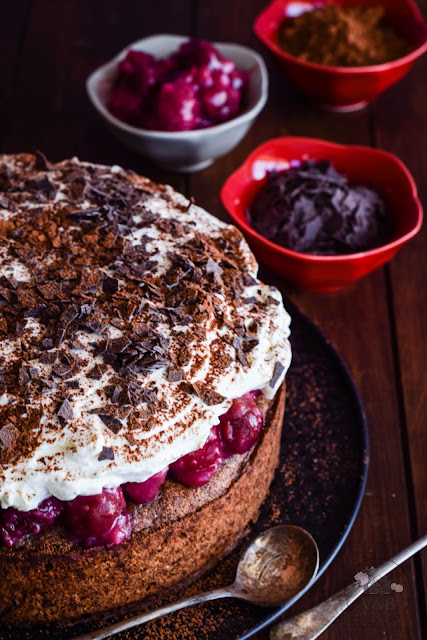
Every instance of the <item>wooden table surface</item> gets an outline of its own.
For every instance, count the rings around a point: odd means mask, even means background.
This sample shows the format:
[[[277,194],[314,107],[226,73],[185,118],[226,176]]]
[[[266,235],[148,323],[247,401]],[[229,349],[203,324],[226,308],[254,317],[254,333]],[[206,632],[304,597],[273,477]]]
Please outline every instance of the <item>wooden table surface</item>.
[[[123,165],[195,197],[198,204],[219,217],[228,219],[218,199],[222,183],[256,145],[278,135],[296,135],[323,138],[336,142],[374,146],[395,153],[406,164],[417,182],[422,203],[427,206],[427,56],[420,60],[408,76],[364,110],[346,115],[327,113],[305,98],[285,79],[272,58],[255,37],[251,28],[256,15],[266,4],[265,0],[155,0],[18,0],[6,3],[2,0],[0,18],[0,151],[10,153],[41,149],[53,162],[77,154],[82,160]],[[427,357],[427,296],[426,225],[419,235],[400,252],[390,264],[341,291],[325,294],[296,291],[262,268],[262,278],[275,284],[318,324],[347,362],[362,396],[370,429],[371,457],[367,489],[357,520],[344,546],[330,568],[292,611],[300,611],[316,604],[353,580],[353,568],[366,560],[368,567],[394,554],[427,531],[426,489],[427,413],[426,373]],[[263,53],[270,72],[270,95],[268,104],[243,142],[234,151],[203,172],[185,176],[163,173],[120,145],[104,127],[88,101],[84,84],[89,73],[132,41],[154,33],[175,33],[246,44]],[[390,576],[405,587],[391,598],[364,596],[342,615],[322,637],[331,640],[420,640],[427,637],[424,580],[427,575],[427,554],[421,554]],[[418,0],[419,7],[427,19],[427,0]],[[269,638],[267,631],[256,636],[260,640]]]

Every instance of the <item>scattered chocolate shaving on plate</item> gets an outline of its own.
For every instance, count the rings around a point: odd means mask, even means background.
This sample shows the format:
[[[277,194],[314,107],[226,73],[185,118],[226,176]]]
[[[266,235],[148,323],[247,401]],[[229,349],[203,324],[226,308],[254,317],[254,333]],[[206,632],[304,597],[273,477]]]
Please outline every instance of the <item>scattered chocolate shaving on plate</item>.
[[[189,204],[167,187],[157,185],[130,171],[71,160],[51,165],[39,151],[35,156],[24,154],[0,157],[0,204],[10,215],[2,215],[0,235],[5,238],[5,256],[1,256],[2,266],[17,263],[24,276],[0,275],[0,338],[16,345],[11,371],[1,359],[0,388],[20,409],[17,428],[18,454],[25,460],[51,431],[60,433],[68,420],[69,431],[84,426],[87,412],[96,413],[109,430],[126,438],[129,430],[150,431],[164,411],[174,419],[176,410],[194,405],[196,393],[208,407],[223,402],[225,398],[213,390],[215,379],[248,366],[248,353],[258,343],[256,335],[244,326],[243,318],[255,318],[267,312],[256,292],[257,281],[249,272],[248,256],[239,231],[225,225],[213,233],[197,224],[197,217],[186,214]],[[25,416],[24,405],[43,405],[43,413],[48,419],[44,425]],[[207,335],[218,330],[222,334],[209,354]],[[200,369],[207,369],[206,378],[191,387],[191,380],[198,380]],[[2,451],[1,462],[13,460],[8,451]],[[73,415],[74,405],[82,407],[82,415]],[[134,456],[139,455],[145,444],[139,439],[140,447]],[[167,240],[157,245],[155,238]],[[8,414],[1,424],[9,423]]]

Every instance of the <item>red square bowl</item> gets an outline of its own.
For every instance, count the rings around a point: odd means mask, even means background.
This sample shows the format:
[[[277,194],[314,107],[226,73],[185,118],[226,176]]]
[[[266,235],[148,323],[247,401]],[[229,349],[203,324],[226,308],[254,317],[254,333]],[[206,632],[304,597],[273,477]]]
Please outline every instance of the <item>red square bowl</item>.
[[[420,230],[423,215],[414,180],[405,165],[394,155],[384,151],[360,146],[344,146],[321,140],[298,137],[283,137],[268,141],[254,150],[245,161],[226,181],[221,191],[221,200],[233,221],[242,231],[257,257],[271,269],[288,281],[302,288],[321,291],[338,289],[354,281],[381,266],[392,258],[398,250]],[[297,252],[280,246],[268,240],[255,231],[248,222],[247,215],[255,195],[265,182],[269,171],[288,169],[292,161],[302,161],[308,159],[328,159],[337,171],[346,175],[351,183],[377,187],[384,200],[387,213],[390,217],[392,237],[388,243],[371,250],[346,255],[322,256]]]
[[[363,107],[373,98],[394,84],[407,74],[415,62],[427,49],[427,25],[413,0],[375,0],[374,4],[384,7],[386,21],[407,40],[411,47],[410,53],[396,60],[383,64],[358,67],[342,67],[322,65],[300,60],[284,51],[278,44],[278,28],[285,18],[325,5],[336,4],[341,6],[354,5],[356,0],[306,0],[298,2],[294,0],[274,0],[256,19],[254,25],[255,34],[273,52],[288,75],[299,88],[327,108],[337,111],[352,111]],[[357,0],[357,5],[372,5],[372,0]]]

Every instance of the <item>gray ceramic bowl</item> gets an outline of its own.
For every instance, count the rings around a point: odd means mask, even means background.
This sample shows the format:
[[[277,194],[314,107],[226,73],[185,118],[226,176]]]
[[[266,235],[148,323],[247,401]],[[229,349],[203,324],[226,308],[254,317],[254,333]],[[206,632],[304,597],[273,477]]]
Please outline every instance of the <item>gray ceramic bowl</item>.
[[[180,172],[193,172],[207,167],[217,158],[226,154],[240,142],[265,104],[268,93],[268,77],[265,65],[261,57],[251,49],[239,45],[227,43],[214,43],[215,47],[226,57],[233,61],[240,70],[251,71],[249,83],[247,105],[242,113],[228,122],[203,129],[180,132],[168,132],[143,129],[126,124],[115,117],[108,111],[106,106],[111,87],[117,72],[118,62],[124,58],[129,49],[141,50],[160,58],[166,58],[189,38],[175,35],[161,34],[142,39],[128,46],[113,59],[93,72],[87,80],[86,85],[90,100],[114,134],[123,144],[149,158],[156,164],[165,169]]]

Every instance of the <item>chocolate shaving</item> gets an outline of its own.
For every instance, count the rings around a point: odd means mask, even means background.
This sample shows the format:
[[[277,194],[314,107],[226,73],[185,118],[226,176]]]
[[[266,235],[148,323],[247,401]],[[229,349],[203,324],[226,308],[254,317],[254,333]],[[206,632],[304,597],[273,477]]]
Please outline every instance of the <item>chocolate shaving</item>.
[[[11,449],[15,440],[17,436],[17,430],[10,422],[0,429],[0,446],[3,450],[7,450]]]
[[[259,340],[253,336],[249,334],[245,334],[242,338],[242,346],[245,353],[250,351],[256,346],[259,344]]]
[[[58,417],[59,417],[66,421],[70,420],[73,416],[73,412],[72,407],[68,399],[65,399],[61,405],[57,413]]]
[[[45,364],[52,364],[56,362],[57,358],[57,352],[48,351],[44,353],[40,353],[39,359],[40,363]]]
[[[16,322],[15,331],[17,336],[20,337],[24,334],[24,329],[20,323],[18,322]]]
[[[55,365],[52,369],[52,373],[53,373],[59,377],[65,377],[71,370],[71,365],[69,360],[66,356],[61,359],[60,363],[56,364]]]
[[[168,372],[168,377],[167,375],[168,382],[178,382],[184,380],[185,377],[183,372],[181,370],[177,369],[169,369]]]
[[[29,309],[24,312],[24,317],[27,318],[36,318],[40,317],[45,310],[47,305],[43,304],[38,304]]]
[[[129,405],[124,405],[120,407],[114,406],[109,406],[92,409],[89,413],[97,414],[102,421],[113,433],[117,434],[123,426],[122,420],[128,417],[133,408]]]
[[[243,282],[246,287],[254,286],[258,284],[256,279],[255,279],[249,274],[245,272],[242,275]]]
[[[41,194],[52,200],[56,195],[57,189],[56,185],[52,183],[46,175],[42,176],[44,177],[37,179],[33,178],[25,180],[25,186],[29,191]]]
[[[102,282],[102,288],[105,293],[113,294],[117,292],[119,289],[119,281],[115,278],[108,276],[106,276]]]
[[[218,393],[214,391],[209,387],[200,382],[192,383],[192,387],[195,392],[206,405],[210,406],[220,404],[226,400],[226,398]]]
[[[65,383],[66,387],[70,389],[79,389],[80,387],[80,385],[79,380],[66,380]]]
[[[284,370],[284,366],[281,362],[277,361],[275,365],[275,366],[272,378],[270,381],[269,386],[272,388],[274,388],[277,382],[280,378]]]
[[[242,339],[237,336],[236,335],[233,339],[233,346],[236,350],[237,356],[241,364],[246,368],[249,364],[247,358],[243,350],[242,345]]]
[[[115,403],[118,401],[121,392],[119,387],[116,385],[108,385],[105,389],[105,393],[107,397],[107,398],[111,399],[111,403]]]
[[[96,363],[92,369],[88,372],[87,377],[91,379],[99,380],[101,379],[104,372],[106,371],[107,367],[98,363]]]
[[[215,262],[210,256],[206,264],[206,272],[208,275],[213,274],[223,275],[224,271],[217,262]]]
[[[109,350],[116,354],[124,352],[131,343],[131,340],[125,336],[111,340],[110,341],[109,346]]]
[[[184,210],[188,212],[191,206],[195,204],[195,201],[193,196],[191,196],[188,201],[188,203],[184,208]]]
[[[41,151],[37,150],[35,153],[35,166],[37,170],[44,171],[50,171],[51,167],[51,166],[46,157]]]
[[[30,379],[31,379],[29,374],[25,369],[21,368],[20,367],[18,376],[19,378],[19,385],[22,387],[26,386],[30,381]]]
[[[116,434],[119,432],[122,427],[122,423],[119,419],[114,416],[110,414],[101,413],[97,411],[96,413],[109,430]]]
[[[98,457],[98,461],[109,460],[113,461],[115,459],[114,448],[112,447],[103,447],[102,451],[101,452]]]

